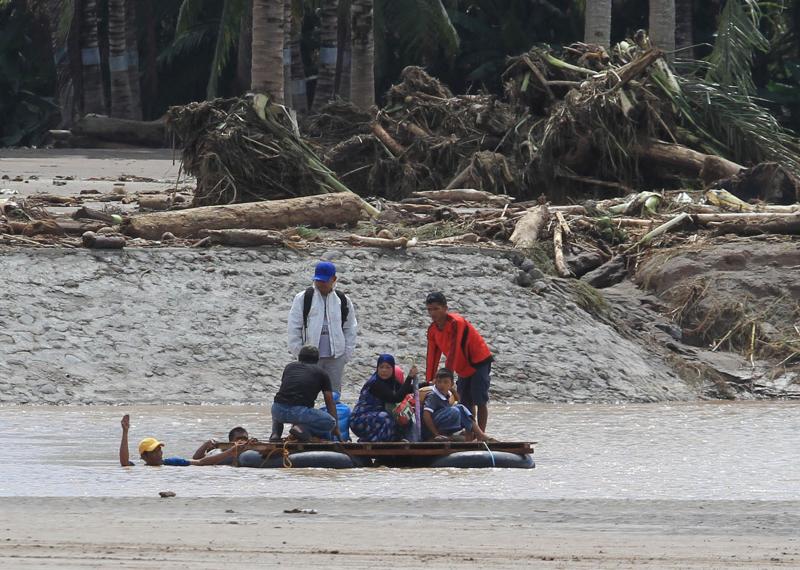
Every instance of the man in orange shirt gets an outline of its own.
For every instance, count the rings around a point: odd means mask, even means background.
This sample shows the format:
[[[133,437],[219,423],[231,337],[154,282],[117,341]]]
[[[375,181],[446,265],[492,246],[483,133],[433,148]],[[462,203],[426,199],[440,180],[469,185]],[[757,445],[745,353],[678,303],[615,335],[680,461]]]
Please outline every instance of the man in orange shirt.
[[[425,303],[432,322],[427,331],[427,341],[426,378],[430,383],[435,377],[442,354],[446,356],[445,367],[456,372],[458,376],[457,389],[460,402],[474,414],[477,405],[477,416],[479,428],[485,431],[488,418],[488,405],[491,367],[493,356],[485,341],[475,327],[463,317],[455,313],[448,312],[446,297],[440,291],[428,294]]]

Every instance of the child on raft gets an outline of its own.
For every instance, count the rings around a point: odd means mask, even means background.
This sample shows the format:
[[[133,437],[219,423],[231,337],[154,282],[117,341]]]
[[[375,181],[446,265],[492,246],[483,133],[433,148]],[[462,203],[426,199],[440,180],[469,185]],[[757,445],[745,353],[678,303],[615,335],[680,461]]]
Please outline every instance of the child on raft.
[[[440,368],[436,375],[433,389],[425,399],[423,407],[423,436],[425,440],[442,441],[471,441],[475,440],[492,442],[496,441],[485,434],[474,419],[471,412],[462,404],[451,404],[450,399],[454,381],[454,375],[452,371],[446,368]],[[464,437],[457,433],[463,430]]]
[[[206,456],[201,459],[193,459],[189,460],[178,457],[163,458],[163,451],[164,443],[152,437],[148,437],[141,440],[138,446],[140,456],[146,466],[186,466],[195,465],[199,466],[220,464],[231,461],[233,457],[237,456],[242,446],[242,442],[238,441],[229,449],[221,453]],[[119,452],[120,465],[126,467],[136,465],[129,459],[128,434],[130,426],[130,418],[127,413],[121,420],[122,434]]]

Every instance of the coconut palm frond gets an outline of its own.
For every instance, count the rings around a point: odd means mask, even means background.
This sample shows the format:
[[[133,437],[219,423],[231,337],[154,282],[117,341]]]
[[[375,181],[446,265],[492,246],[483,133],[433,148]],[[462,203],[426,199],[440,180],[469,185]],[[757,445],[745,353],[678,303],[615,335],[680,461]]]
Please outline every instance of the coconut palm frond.
[[[214,55],[212,61],[207,90],[207,99],[216,98],[219,79],[229,60],[232,48],[237,43],[240,32],[240,21],[246,5],[245,0],[225,0],[219,24]]]
[[[213,29],[206,27],[199,27],[188,31],[177,37],[165,48],[159,54],[157,58],[157,62],[159,66],[169,66],[178,58],[196,53],[204,45],[211,42],[213,38]]]
[[[58,14],[56,14],[57,20],[57,37],[60,42],[66,42],[72,25],[75,9],[74,0],[62,0],[57,4]]]
[[[800,140],[781,126],[772,114],[761,104],[759,99],[744,94],[735,86],[725,86],[694,79],[680,79],[681,89],[691,114],[693,123],[700,126],[703,133],[712,145],[722,147],[724,155],[740,163],[753,164],[766,160],[778,162],[800,175]]]
[[[458,53],[459,45],[459,37],[445,9],[440,0],[383,0],[382,10],[376,10],[376,14],[381,13],[385,19],[384,25],[389,25],[397,31],[398,37],[402,38],[405,45],[404,49],[411,60],[418,62],[437,56],[440,50],[448,60],[453,60]]]
[[[202,12],[204,4],[204,0],[183,0],[180,6],[177,19],[175,34],[176,37],[183,35],[199,22]]]
[[[735,85],[742,93],[751,94],[756,90],[752,77],[751,67],[754,51],[768,51],[770,44],[759,28],[762,13],[757,0],[728,0],[721,13],[719,26],[713,50],[708,59],[710,66],[706,76],[707,81],[722,85]]]

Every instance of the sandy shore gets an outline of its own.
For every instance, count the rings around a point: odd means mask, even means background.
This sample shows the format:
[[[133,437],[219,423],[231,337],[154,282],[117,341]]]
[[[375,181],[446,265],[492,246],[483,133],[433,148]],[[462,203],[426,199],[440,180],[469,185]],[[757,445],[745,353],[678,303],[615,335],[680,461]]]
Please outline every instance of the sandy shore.
[[[475,501],[454,506],[453,501],[375,500],[334,499],[329,501],[270,498],[177,499],[13,498],[0,500],[0,565],[4,568],[91,568],[110,567],[147,568],[249,568],[260,566],[348,568],[401,567],[451,568],[458,567],[502,568],[513,567],[585,568],[788,568],[800,565],[800,541],[796,531],[800,522],[800,502],[551,500],[537,501]],[[316,509],[319,514],[286,514],[284,509]]]

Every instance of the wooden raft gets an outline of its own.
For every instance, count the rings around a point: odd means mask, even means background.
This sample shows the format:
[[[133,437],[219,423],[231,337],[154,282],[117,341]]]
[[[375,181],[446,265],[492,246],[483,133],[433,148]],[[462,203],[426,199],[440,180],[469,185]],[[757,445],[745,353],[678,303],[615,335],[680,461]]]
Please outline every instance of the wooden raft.
[[[266,456],[272,452],[278,452],[285,447],[290,453],[308,451],[332,451],[354,456],[375,458],[380,457],[408,457],[443,456],[458,452],[469,451],[485,451],[487,446],[492,451],[499,451],[522,455],[533,454],[533,445],[537,442],[495,442],[491,443],[475,442],[379,442],[365,443],[343,442],[305,443],[291,441],[278,443],[262,442],[246,445],[243,450],[255,450]],[[217,447],[223,450],[230,448],[232,443],[218,443]]]

